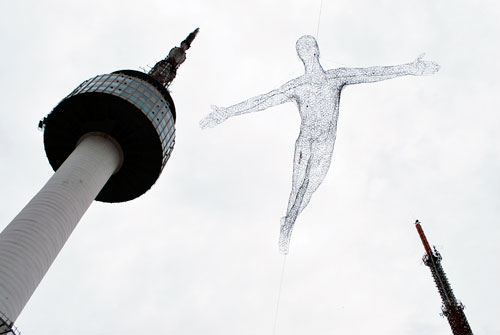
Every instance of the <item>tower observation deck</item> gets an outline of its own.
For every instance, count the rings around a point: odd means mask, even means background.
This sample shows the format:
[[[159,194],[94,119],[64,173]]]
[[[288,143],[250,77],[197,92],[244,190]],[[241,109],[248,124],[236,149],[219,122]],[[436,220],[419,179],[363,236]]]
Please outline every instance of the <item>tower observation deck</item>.
[[[186,52],[198,32],[197,28],[177,47],[173,48],[167,57],[159,62],[147,73],[131,70],[122,70],[94,77],[83,82],[57,105],[48,116],[39,122],[39,126],[44,132],[44,144],[49,163],[56,172],[43,187],[0,234],[0,334],[18,334],[14,322],[17,318],[82,216],[94,200],[105,202],[124,202],[138,197],[151,188],[158,178],[170,157],[175,143],[176,109],[167,88],[175,77],[179,66],[186,58]]]
[[[445,273],[441,265],[442,257],[435,247],[432,250],[429,244],[418,219],[415,223],[415,225],[425,249],[426,253],[423,257],[424,264],[430,268],[434,280],[437,287],[443,303],[442,308],[442,314],[447,318],[454,335],[471,335],[473,334],[463,310],[464,310],[464,306],[461,302],[457,300],[455,296]]]

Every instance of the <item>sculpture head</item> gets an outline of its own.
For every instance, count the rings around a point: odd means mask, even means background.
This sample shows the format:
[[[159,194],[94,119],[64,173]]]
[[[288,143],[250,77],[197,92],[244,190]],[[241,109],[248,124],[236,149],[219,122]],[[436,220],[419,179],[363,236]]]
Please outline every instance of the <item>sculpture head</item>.
[[[313,60],[319,58],[319,48],[316,40],[313,36],[309,35],[304,35],[299,38],[296,43],[296,47],[297,53],[299,57],[305,65],[309,63]]]

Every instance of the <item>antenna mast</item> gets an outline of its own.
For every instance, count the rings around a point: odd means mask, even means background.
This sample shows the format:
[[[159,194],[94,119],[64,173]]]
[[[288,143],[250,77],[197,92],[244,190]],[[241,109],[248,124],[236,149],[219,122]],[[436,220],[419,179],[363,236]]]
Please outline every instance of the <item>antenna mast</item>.
[[[190,33],[186,39],[181,42],[180,47],[175,47],[171,49],[167,57],[163,59],[156,63],[154,67],[150,70],[149,75],[159,81],[163,86],[168,87],[171,83],[175,77],[178,67],[185,61],[186,57],[186,51],[190,48],[191,44],[198,33],[200,28],[196,28],[193,32]]]
[[[416,220],[415,225],[425,249],[426,253],[423,257],[424,264],[429,267],[443,302],[442,309],[442,315],[447,318],[454,335],[473,335],[473,334],[463,310],[464,310],[464,306],[454,295],[449,282],[441,265],[442,257],[435,247],[432,250],[423,231],[419,221]]]

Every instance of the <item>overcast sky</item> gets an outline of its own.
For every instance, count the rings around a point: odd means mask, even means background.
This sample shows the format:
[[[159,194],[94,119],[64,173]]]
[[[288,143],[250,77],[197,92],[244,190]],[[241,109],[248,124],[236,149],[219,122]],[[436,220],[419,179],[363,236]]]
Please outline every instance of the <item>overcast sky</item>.
[[[63,98],[87,78],[117,70],[152,66],[197,27],[202,28],[170,89],[177,108],[177,141],[173,154],[157,183],[141,198],[122,204],[93,203],[16,322],[23,335],[196,334],[272,334],[283,256],[278,253],[279,220],[285,213],[291,182],[293,149],[301,120],[293,103],[234,118],[215,128],[202,131],[197,124],[213,104],[227,106],[272,89],[304,72],[295,50],[295,42],[302,34],[318,35],[322,67],[389,65],[410,62],[422,52],[442,66],[439,74],[427,77],[404,77],[384,82],[347,87],[342,93],[337,138],[330,172],[297,222],[286,263],[276,334],[399,334],[418,335],[451,334],[447,321],[439,315],[441,302],[428,268],[422,264],[423,249],[413,224],[418,217],[431,243],[443,254],[443,265],[456,295],[466,306],[465,312],[475,334],[500,334],[499,317],[500,159],[499,107],[500,50],[498,46],[500,7],[496,1],[430,0],[323,0],[319,24],[320,0],[68,1],[0,1],[0,106],[1,194],[0,229],[7,225],[53,173],[44,153],[42,134],[36,124]]]

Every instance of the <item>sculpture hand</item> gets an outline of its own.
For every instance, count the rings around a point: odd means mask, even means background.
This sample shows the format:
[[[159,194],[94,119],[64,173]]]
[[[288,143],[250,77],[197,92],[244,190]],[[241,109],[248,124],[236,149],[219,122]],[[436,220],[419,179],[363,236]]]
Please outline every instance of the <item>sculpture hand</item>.
[[[203,129],[210,128],[215,126],[221,123],[227,119],[228,119],[229,115],[227,111],[227,108],[222,107],[218,107],[214,105],[211,106],[211,107],[213,111],[205,117],[200,121],[200,127]]]
[[[424,61],[423,58],[425,55],[425,53],[422,53],[422,54],[418,56],[416,60],[412,63],[411,63],[414,76],[415,75],[430,75],[435,73],[439,71],[440,67],[436,62],[430,61]]]

